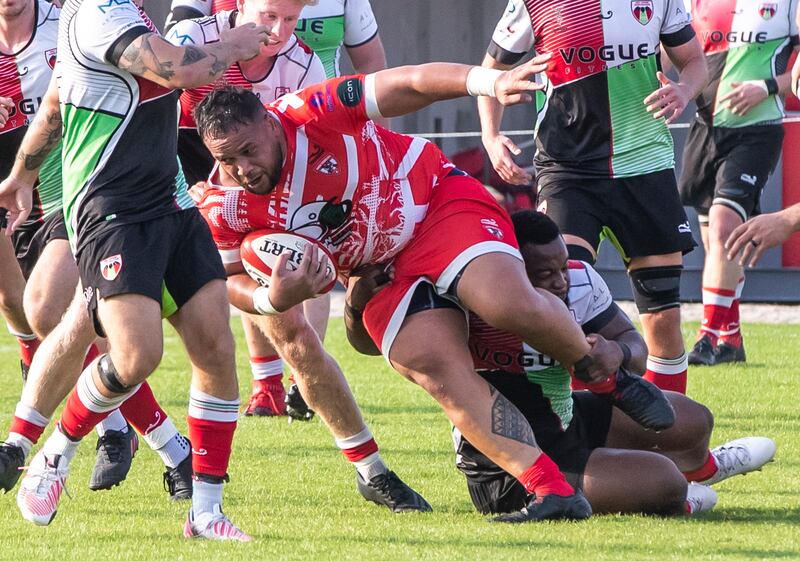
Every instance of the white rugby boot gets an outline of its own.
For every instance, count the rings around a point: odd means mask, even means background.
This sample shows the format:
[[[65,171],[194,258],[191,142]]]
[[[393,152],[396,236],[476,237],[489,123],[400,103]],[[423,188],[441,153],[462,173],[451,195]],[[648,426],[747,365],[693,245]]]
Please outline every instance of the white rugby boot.
[[[686,509],[686,514],[690,516],[698,514],[702,512],[710,511],[717,503],[717,493],[711,487],[693,482],[690,482],[687,487],[687,494],[685,503]]]
[[[704,485],[710,485],[718,483],[730,477],[761,469],[764,465],[772,460],[776,452],[776,445],[774,441],[766,437],[744,437],[726,443],[711,450],[717,466],[717,472],[707,480],[699,482]]]
[[[30,465],[26,469],[17,494],[17,504],[23,518],[37,525],[46,526],[54,519],[62,493],[65,489],[65,483],[68,473],[69,461],[64,455],[46,455],[40,450],[34,457]]]
[[[215,504],[213,508],[213,512],[203,512],[196,516],[191,508],[184,527],[184,537],[189,538],[202,538],[211,540],[251,542],[253,538],[234,525],[227,516],[223,514],[219,504]]]

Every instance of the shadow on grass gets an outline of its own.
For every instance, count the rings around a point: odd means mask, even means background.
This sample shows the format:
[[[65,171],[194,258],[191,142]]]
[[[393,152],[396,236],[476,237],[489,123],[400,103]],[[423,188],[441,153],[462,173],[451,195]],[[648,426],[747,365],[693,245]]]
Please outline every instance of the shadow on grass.
[[[777,524],[800,524],[800,509],[796,508],[792,509],[774,508],[756,508],[736,508],[716,510],[703,517],[703,520],[711,521],[741,523],[761,523],[765,522]]]

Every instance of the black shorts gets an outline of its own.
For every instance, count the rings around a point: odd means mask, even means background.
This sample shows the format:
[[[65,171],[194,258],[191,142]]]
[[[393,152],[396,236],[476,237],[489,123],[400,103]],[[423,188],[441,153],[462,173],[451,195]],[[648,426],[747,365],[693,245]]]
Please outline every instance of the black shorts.
[[[759,204],[761,193],[770,175],[774,172],[781,154],[784,130],[782,125],[770,125],[735,128],[712,128],[696,119],[691,125],[684,150],[683,165],[679,186],[682,201],[685,205],[694,207],[701,217],[707,217],[712,204],[722,204],[737,212],[743,221],[760,212]]]
[[[631,258],[668,254],[677,252],[688,253],[696,246],[686,214],[678,195],[674,173],[671,169],[634,177],[613,179],[569,177],[551,173],[543,174],[538,178],[538,207],[555,221],[563,233],[576,236],[590,243],[595,251],[604,237],[613,243],[626,262]]]
[[[59,210],[50,214],[42,220],[34,223],[26,223],[23,228],[18,229],[12,236],[16,257],[25,279],[28,279],[47,244],[54,240],[68,240],[63,211]]]
[[[77,258],[84,294],[98,334],[104,336],[96,311],[98,298],[132,293],[147,296],[163,305],[162,291],[165,286],[178,309],[206,284],[214,280],[226,278],[225,270],[206,223],[197,209],[192,208],[140,223],[122,224],[95,234],[90,240],[82,241]]]
[[[530,382],[524,376],[500,372],[492,372],[480,374],[520,409],[531,424],[539,447],[556,463],[574,488],[583,489],[583,472],[594,449],[605,446],[611,421],[612,406],[609,400],[586,391],[573,392],[573,417],[566,430],[553,429],[552,416],[544,418],[540,404],[532,403],[531,396],[541,393],[533,391],[537,385]],[[454,443],[457,455],[457,467],[466,475],[469,494],[477,510],[482,513],[508,512],[521,509],[527,502],[527,494],[521,484],[471,445],[465,438],[454,431]]]

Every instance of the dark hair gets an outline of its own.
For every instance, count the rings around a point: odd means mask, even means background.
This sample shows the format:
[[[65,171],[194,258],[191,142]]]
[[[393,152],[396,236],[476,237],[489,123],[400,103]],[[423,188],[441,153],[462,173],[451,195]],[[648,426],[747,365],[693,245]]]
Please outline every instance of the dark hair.
[[[213,89],[194,109],[194,117],[200,138],[217,138],[226,133],[236,129],[241,125],[248,125],[255,121],[258,116],[264,113],[264,108],[260,100],[252,91],[242,88],[231,86],[224,86]]]
[[[537,211],[529,210],[524,210],[516,212],[512,216],[512,220],[518,242],[520,246],[527,244],[546,244],[555,240],[560,234],[560,230],[554,221],[545,214]]]

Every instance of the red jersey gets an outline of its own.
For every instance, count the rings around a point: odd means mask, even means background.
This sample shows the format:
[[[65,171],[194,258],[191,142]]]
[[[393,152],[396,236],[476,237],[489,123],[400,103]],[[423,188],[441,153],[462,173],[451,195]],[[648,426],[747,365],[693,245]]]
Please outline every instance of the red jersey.
[[[377,114],[377,106],[363,75],[333,79],[284,96],[266,106],[269,113],[281,122],[287,138],[287,148],[281,176],[273,191],[266,195],[254,195],[240,188],[209,187],[199,206],[209,224],[224,263],[240,262],[239,248],[246,233],[265,228],[293,231],[320,241],[333,253],[340,272],[345,274],[362,263],[382,263],[390,260],[407,245],[426,213],[430,198],[439,181],[455,169],[437,147],[424,139],[395,133],[375,125],[369,113]]]

